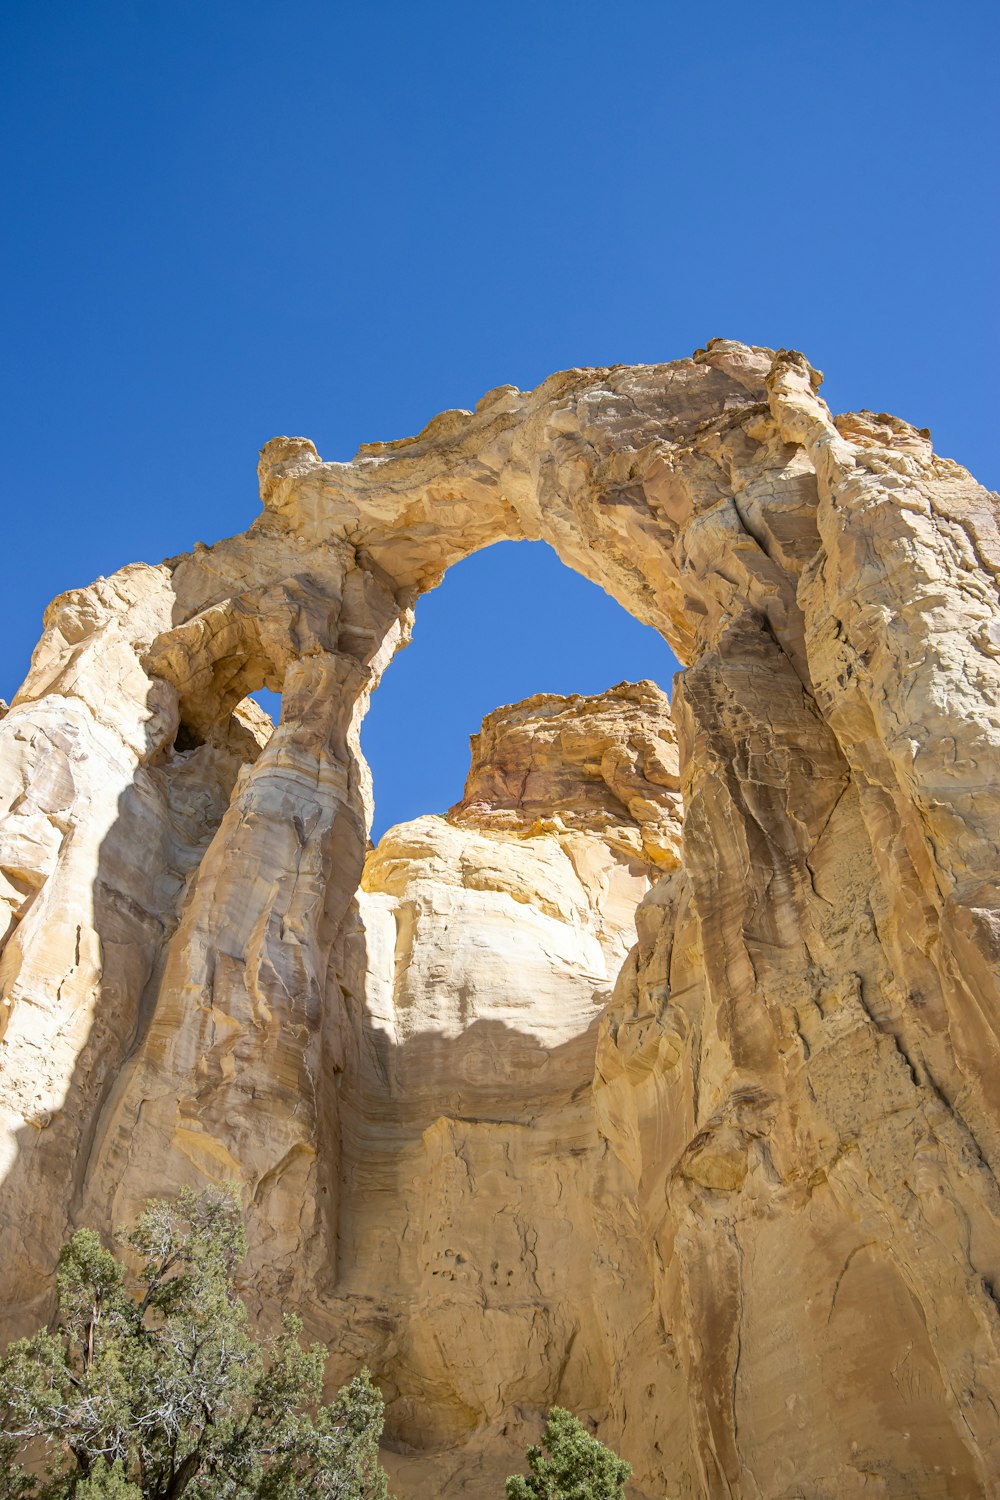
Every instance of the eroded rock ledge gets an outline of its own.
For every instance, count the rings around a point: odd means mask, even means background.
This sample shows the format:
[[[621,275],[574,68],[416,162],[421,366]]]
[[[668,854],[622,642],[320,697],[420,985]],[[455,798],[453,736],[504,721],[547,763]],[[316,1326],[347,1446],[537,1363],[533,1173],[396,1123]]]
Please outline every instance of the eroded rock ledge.
[[[468,826],[525,833],[579,829],[595,832],[618,851],[666,870],[679,862],[681,811],[676,737],[666,696],[654,683],[622,683],[597,697],[538,695],[489,714],[472,742],[472,763],[463,798],[450,812],[451,821]]]
[[[563,372],[528,394],[498,386],[471,412],[442,413],[414,439],[366,446],[351,464],[322,462],[308,439],[274,439],[260,455],[262,514],[244,534],[154,567],[138,564],[53,602],[27,679],[0,723],[0,1099],[3,1105],[0,1220],[8,1333],[46,1316],[54,1254],[71,1225],[127,1218],[147,1195],[210,1179],[241,1184],[253,1246],[248,1282],[262,1319],[293,1302],[334,1350],[333,1379],[365,1357],[385,1384],[401,1494],[493,1495],[533,1413],[554,1399],[590,1415],[634,1464],[637,1496],[991,1496],[1000,1470],[1000,1008],[1000,637],[998,501],[905,421],[868,412],[832,418],[803,356],[717,341],[672,365]],[[380,673],[410,631],[415,603],[452,563],[494,540],[538,537],[668,639],[686,666],[674,692],[677,762],[663,702],[642,683],[589,701],[534,699],[487,719],[462,804],[393,831],[369,854],[371,791],[357,730]],[[244,698],[262,684],[283,691],[282,721],[272,733]]]

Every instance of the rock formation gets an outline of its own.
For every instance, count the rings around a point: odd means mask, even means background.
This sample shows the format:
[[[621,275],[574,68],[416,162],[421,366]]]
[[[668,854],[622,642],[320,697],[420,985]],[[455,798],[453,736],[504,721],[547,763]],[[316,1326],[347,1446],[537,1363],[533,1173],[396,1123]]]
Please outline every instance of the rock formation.
[[[366,861],[351,947],[354,1034],[341,1090],[342,1180],[353,1185],[340,1210],[339,1318],[353,1325],[352,1344],[378,1353],[396,1437],[417,1452],[387,1460],[405,1494],[445,1494],[459,1445],[464,1493],[503,1494],[496,1437],[519,1430],[515,1410],[564,1397],[578,1409],[602,1408],[620,1333],[612,1326],[617,1309],[629,1316],[617,1274],[606,1264],[599,1224],[629,1185],[598,1129],[591,1096],[597,1031],[635,934],[634,910],[666,864],[678,864],[681,822],[676,740],[665,695],[649,683],[620,686],[595,699],[537,697],[490,715],[476,739],[465,798],[446,818],[431,815],[388,831]],[[646,1250],[618,1251],[644,1274]],[[513,1463],[535,1435],[520,1434]]]
[[[1000,862],[1000,539],[996,500],[904,421],[870,412],[832,418],[803,357],[720,341],[673,365],[565,372],[526,395],[506,386],[401,442],[367,445],[351,464],[323,463],[306,439],[274,439],[260,455],[262,514],[245,534],[154,567],[135,565],[54,601],[27,680],[0,721],[2,1243],[8,1335],[46,1316],[55,1252],[71,1226],[127,1219],[147,1195],[220,1179],[240,1184],[253,1243],[246,1286],[262,1319],[291,1304],[333,1349],[332,1379],[366,1358],[386,1390],[392,1467],[401,1496],[495,1496],[538,1411],[554,1400],[590,1416],[634,1465],[636,1497],[990,1496],[1000,1493]],[[665,635],[684,664],[671,709],[651,684],[623,685],[594,700],[534,698],[485,720],[462,803],[367,843],[372,793],[358,728],[383,668],[407,638],[416,601],[456,560],[496,540],[544,537],[565,561]],[[246,695],[262,685],[284,694],[275,731]]]

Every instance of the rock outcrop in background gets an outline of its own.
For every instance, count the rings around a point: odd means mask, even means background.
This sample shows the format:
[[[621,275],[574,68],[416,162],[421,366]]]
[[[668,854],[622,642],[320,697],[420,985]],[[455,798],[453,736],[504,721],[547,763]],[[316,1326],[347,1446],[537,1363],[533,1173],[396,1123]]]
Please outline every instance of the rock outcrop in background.
[[[262,1319],[291,1304],[333,1349],[332,1379],[367,1359],[384,1387],[399,1494],[494,1497],[539,1409],[555,1400],[589,1416],[634,1465],[636,1497],[986,1496],[1000,1493],[1000,1011],[1000,541],[996,500],[905,422],[868,412],[833,419],[802,356],[716,341],[674,365],[564,372],[527,395],[504,386],[401,443],[369,444],[351,464],[323,463],[306,439],[274,439],[261,454],[262,515],[245,534],[154,567],[135,565],[54,601],[28,678],[0,723],[1,1247],[8,1336],[47,1316],[55,1252],[72,1225],[125,1220],[148,1195],[210,1180],[240,1184],[252,1242],[247,1288]],[[566,562],[664,634],[685,664],[671,707],[651,684],[622,685],[594,700],[539,697],[488,716],[457,808],[392,830],[369,852],[371,790],[357,735],[372,689],[410,629],[415,602],[459,558],[497,539],[545,538]],[[246,696],[263,685],[284,694],[276,729]]]

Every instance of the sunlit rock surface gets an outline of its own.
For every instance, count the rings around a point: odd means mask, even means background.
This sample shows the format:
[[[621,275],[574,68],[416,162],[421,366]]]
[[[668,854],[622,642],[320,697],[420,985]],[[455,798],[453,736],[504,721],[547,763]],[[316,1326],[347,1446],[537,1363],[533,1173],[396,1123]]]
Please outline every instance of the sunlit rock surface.
[[[904,421],[867,412],[832,418],[803,357],[718,341],[673,365],[564,372],[529,394],[500,386],[469,412],[442,413],[417,438],[367,446],[351,464],[323,463],[307,439],[274,439],[261,454],[262,516],[242,535],[154,567],[139,564],[54,601],[27,680],[0,721],[0,1098],[3,1104],[1,1241],[7,1333],[47,1317],[57,1246],[76,1223],[108,1228],[153,1194],[214,1180],[240,1184],[252,1243],[246,1291],[261,1319],[294,1305],[333,1350],[332,1379],[367,1359],[387,1393],[389,1458],[401,1496],[494,1496],[549,1402],[586,1414],[634,1466],[636,1497],[992,1496],[1000,1492],[1000,1021],[1000,637],[998,501]],[[668,639],[684,664],[671,714],[651,684],[623,685],[596,699],[532,698],[485,720],[462,803],[367,843],[372,794],[357,735],[372,689],[410,629],[414,604],[454,561],[496,540],[538,537]],[[245,695],[264,685],[284,695],[275,731]]]
[[[340,1210],[341,1294],[357,1324],[374,1291],[379,1301],[363,1343],[375,1349],[391,1339],[390,1420],[397,1435],[415,1449],[444,1449],[430,1459],[409,1455],[392,1464],[401,1483],[421,1494],[439,1493],[457,1467],[450,1450],[481,1428],[518,1430],[516,1407],[567,1397],[577,1409],[600,1409],[619,1347],[620,1269],[604,1268],[600,1228],[627,1182],[597,1128],[592,1096],[596,1036],[618,974],[635,939],[634,911],[667,861],[678,862],[681,823],[676,741],[665,694],[648,683],[622,685],[596,698],[537,697],[490,715],[477,738],[464,801],[446,818],[432,815],[389,830],[367,859],[359,900],[360,927],[347,951],[355,963],[355,1040],[341,1092],[344,1179],[354,1187]],[[483,1493],[498,1493],[490,1446],[482,1457],[466,1453],[460,1467],[468,1483],[482,1470]],[[634,1245],[635,1276],[645,1275],[647,1255]]]

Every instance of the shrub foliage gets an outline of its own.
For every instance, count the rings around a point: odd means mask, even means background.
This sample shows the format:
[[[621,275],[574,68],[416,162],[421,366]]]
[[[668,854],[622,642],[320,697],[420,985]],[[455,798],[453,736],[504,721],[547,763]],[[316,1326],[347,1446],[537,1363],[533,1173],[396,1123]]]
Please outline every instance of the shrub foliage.
[[[624,1487],[631,1474],[630,1466],[586,1430],[582,1423],[567,1410],[554,1406],[550,1410],[542,1435],[541,1446],[532,1446],[527,1450],[526,1459],[530,1472],[528,1476],[511,1476],[506,1483],[506,1500],[624,1500]]]
[[[384,1403],[364,1370],[328,1404],[321,1404],[325,1350],[299,1345],[300,1320],[286,1317],[282,1334],[262,1342],[253,1337],[245,1307],[234,1291],[234,1271],[247,1248],[236,1202],[229,1194],[184,1192],[176,1202],[152,1201],[125,1239],[133,1272],[89,1230],[79,1230],[61,1251],[57,1275],[58,1313],[53,1328],[12,1344],[0,1363],[0,1500],[232,1500],[321,1500],[387,1500],[387,1481],[377,1458]]]

